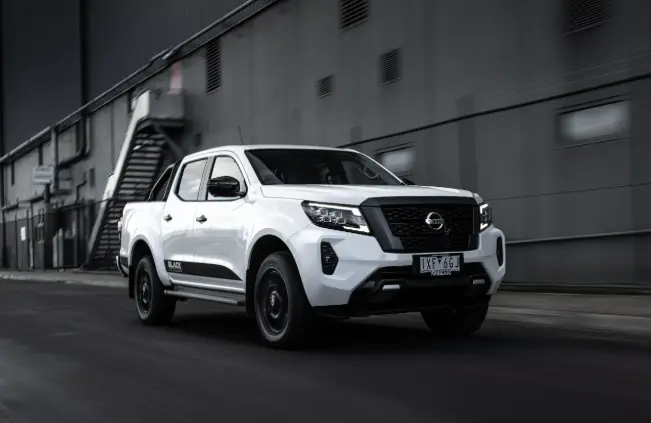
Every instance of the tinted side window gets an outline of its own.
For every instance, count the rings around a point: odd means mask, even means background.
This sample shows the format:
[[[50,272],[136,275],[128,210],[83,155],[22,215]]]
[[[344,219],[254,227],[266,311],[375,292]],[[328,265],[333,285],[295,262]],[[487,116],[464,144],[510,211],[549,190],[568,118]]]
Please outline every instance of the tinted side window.
[[[234,178],[238,180],[240,184],[240,190],[243,190],[245,186],[245,183],[243,175],[237,163],[233,158],[226,156],[220,156],[215,158],[214,164],[211,172],[210,179],[215,178],[223,176],[229,176]],[[208,193],[206,198],[209,200],[217,198]]]
[[[207,159],[200,160],[188,163],[182,168],[180,180],[177,189],[177,195],[183,200],[190,201],[194,201],[198,200],[199,191],[201,183],[202,176]]]
[[[164,201],[164,197],[166,190],[167,186],[169,183],[169,177],[167,180],[158,187],[158,191],[155,192],[154,202],[155,201],[157,202]]]

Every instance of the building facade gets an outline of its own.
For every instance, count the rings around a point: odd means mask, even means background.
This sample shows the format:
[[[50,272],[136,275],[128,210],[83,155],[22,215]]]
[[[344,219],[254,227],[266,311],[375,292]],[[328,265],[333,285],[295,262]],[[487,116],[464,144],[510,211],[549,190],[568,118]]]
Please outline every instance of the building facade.
[[[187,152],[219,145],[245,143],[286,143],[352,147],[376,157],[417,184],[458,187],[478,192],[494,206],[495,221],[508,237],[509,269],[506,280],[533,283],[651,283],[651,264],[644,253],[651,247],[650,188],[651,126],[645,118],[651,108],[651,25],[651,0],[555,0],[528,2],[513,0],[344,0],[212,1],[176,2],[118,1],[82,0],[75,6],[54,10],[68,29],[47,40],[17,39],[8,32],[28,31],[18,21],[30,8],[3,1],[2,65],[3,214],[5,223],[38,216],[44,201],[63,206],[102,200],[106,181],[113,170],[124,139],[134,98],[144,90],[181,89],[185,102],[186,125],[177,142]],[[177,44],[243,3],[249,5],[193,42],[158,58],[131,79],[55,127],[49,127],[144,64],[159,51]],[[22,237],[22,223],[4,234],[4,266],[33,267],[29,243],[39,224],[25,226],[29,236]],[[32,184],[33,167],[58,163],[58,187],[43,197],[43,186]],[[24,52],[38,49],[41,59]],[[15,149],[31,137],[31,144]]]

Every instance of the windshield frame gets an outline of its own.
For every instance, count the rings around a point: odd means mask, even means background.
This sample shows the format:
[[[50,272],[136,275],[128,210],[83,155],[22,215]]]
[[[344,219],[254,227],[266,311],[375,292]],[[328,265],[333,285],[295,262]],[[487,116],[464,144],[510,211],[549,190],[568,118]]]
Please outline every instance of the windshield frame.
[[[360,156],[360,161],[367,161],[388,175],[390,179],[395,180],[396,184],[387,183],[379,186],[395,186],[406,185],[406,183],[383,165],[367,155],[355,150],[345,149],[340,150],[325,148],[303,148],[299,146],[295,147],[281,148],[276,147],[262,148],[251,148],[244,151],[246,157],[260,184],[265,186],[280,185],[331,185],[329,184],[290,184],[282,183],[280,184],[266,183],[260,174],[260,170],[254,160],[261,160],[254,154],[259,151],[266,151],[283,152],[289,154],[296,151],[307,152],[338,153],[343,153]],[[374,185],[350,184],[330,184],[336,186],[376,186]],[[380,178],[385,179],[380,176]]]

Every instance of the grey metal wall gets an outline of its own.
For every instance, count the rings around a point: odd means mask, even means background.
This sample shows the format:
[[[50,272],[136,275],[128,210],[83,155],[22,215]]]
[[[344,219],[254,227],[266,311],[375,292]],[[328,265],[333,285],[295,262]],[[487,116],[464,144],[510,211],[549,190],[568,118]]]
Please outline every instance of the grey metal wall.
[[[89,78],[90,92],[92,97],[99,94],[147,62],[150,58],[164,49],[174,46],[245,2],[245,0],[88,0],[88,37]]]
[[[651,282],[651,263],[645,259],[651,237],[635,232],[651,228],[648,216],[651,169],[644,162],[651,152],[648,112],[651,106],[650,52],[651,48],[651,0],[617,0],[610,21],[584,32],[564,34],[562,1],[525,2],[513,0],[410,0],[405,2],[371,0],[369,20],[351,29],[340,30],[338,2],[331,0],[284,0],[256,18],[234,29],[221,39],[222,87],[206,95],[205,51],[201,50],[181,63],[190,124],[182,143],[189,150],[239,142],[239,125],[245,143],[285,143],[335,145],[354,144],[355,148],[377,156],[397,148],[412,148],[414,162],[405,172],[419,183],[475,189],[495,206],[495,222],[507,232],[509,263],[508,279],[528,282],[617,283]],[[578,144],[569,142],[558,126],[563,113],[615,101],[626,103],[629,111],[627,131],[615,137]],[[119,148],[126,125],[126,99],[122,99],[93,116],[93,159],[73,169],[73,178],[81,178],[83,168],[98,167],[98,181],[107,176],[112,165],[105,159]],[[398,47],[402,53],[402,77],[392,84],[380,84],[379,56]],[[334,75],[334,93],[318,98],[316,81],[328,75]],[[151,88],[167,88],[170,76],[165,72],[144,85]],[[83,193],[97,198],[103,186]]]
[[[81,106],[80,78],[79,19],[78,1],[74,0],[57,1],[47,0],[3,0],[0,4],[2,19],[0,24],[2,35],[1,55],[3,68],[1,86],[1,98],[4,114],[4,133],[2,137],[5,152],[10,150],[50,124]]]

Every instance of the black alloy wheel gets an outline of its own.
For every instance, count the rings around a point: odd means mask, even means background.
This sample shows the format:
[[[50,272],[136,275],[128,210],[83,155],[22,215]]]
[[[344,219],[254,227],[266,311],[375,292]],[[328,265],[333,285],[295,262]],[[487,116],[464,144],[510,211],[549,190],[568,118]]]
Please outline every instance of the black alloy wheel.
[[[150,313],[151,309],[152,297],[151,278],[147,272],[141,272],[138,276],[136,283],[136,301],[138,309],[140,313],[146,316]]]

